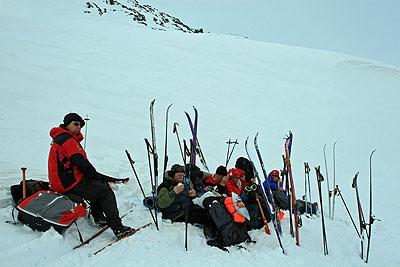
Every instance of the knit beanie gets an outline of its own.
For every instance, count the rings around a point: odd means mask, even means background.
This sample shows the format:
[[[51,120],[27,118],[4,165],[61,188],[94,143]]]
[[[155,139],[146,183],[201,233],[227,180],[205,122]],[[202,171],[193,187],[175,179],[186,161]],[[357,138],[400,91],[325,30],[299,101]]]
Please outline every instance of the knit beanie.
[[[227,175],[227,171],[226,167],[225,167],[221,165],[216,169],[216,172],[215,173],[219,175],[225,176]]]
[[[64,127],[68,126],[72,121],[76,121],[80,122],[81,126],[81,128],[84,127],[85,123],[81,116],[76,113],[70,113],[64,116],[63,123]]]

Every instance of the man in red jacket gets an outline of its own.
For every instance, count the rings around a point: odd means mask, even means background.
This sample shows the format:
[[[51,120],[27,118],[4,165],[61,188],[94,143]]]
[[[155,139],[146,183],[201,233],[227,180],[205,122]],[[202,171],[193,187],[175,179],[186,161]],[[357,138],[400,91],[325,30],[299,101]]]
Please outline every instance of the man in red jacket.
[[[89,201],[91,205],[91,211],[96,223],[101,224],[107,223],[117,237],[131,230],[131,228],[123,225],[119,216],[116,199],[112,190],[107,183],[118,179],[114,178],[98,173],[94,167],[89,161],[85,152],[80,143],[84,138],[81,132],[81,128],[85,125],[85,121],[76,113],[69,113],[64,118],[63,123],[58,127],[51,128],[50,135],[53,140],[49,153],[48,166],[48,173],[50,185],[54,191],[68,195],[69,194],[77,195]]]

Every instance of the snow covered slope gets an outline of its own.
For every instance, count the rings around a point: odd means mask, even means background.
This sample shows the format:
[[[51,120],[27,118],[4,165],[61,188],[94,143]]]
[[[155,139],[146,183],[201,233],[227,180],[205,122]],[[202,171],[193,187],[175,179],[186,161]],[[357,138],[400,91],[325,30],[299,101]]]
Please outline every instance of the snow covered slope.
[[[303,162],[307,161],[313,167],[323,163],[322,146],[327,143],[329,169],[332,176],[332,145],[336,140],[336,179],[355,217],[355,198],[350,179],[360,170],[359,184],[363,201],[367,204],[368,180],[368,156],[372,149],[377,149],[374,159],[374,214],[383,221],[374,224],[370,262],[372,266],[399,266],[400,262],[395,256],[396,238],[394,231],[399,225],[399,217],[394,215],[400,209],[396,165],[399,160],[398,125],[400,69],[379,63],[341,54],[254,41],[244,38],[218,34],[186,34],[179,31],[157,31],[129,22],[118,16],[89,16],[84,13],[85,3],[42,1],[40,5],[33,5],[29,0],[17,1],[6,0],[0,3],[0,141],[2,145],[0,157],[0,217],[3,221],[11,219],[12,204],[8,187],[20,180],[20,167],[28,166],[28,178],[46,179],[50,128],[60,123],[64,115],[70,111],[89,115],[87,149],[89,157],[99,171],[115,176],[133,176],[123,149],[128,149],[136,162],[136,167],[146,191],[150,192],[144,137],[150,137],[148,108],[151,100],[156,99],[156,124],[159,150],[163,151],[164,109],[171,103],[169,142],[170,165],[180,161],[178,146],[172,132],[172,122],[179,122],[181,137],[190,138],[183,111],[192,112],[192,104],[200,111],[199,138],[209,166],[214,169],[225,160],[226,140],[238,137],[240,144],[232,158],[244,155],[243,145],[245,138],[259,132],[259,143],[267,169],[282,168],[283,137],[291,130],[294,134],[292,163],[298,195],[303,193]],[[337,200],[334,221],[327,219],[327,227],[330,256],[323,257],[319,220],[305,220],[301,232],[301,247],[296,246],[288,233],[288,221],[283,222],[283,242],[288,254],[283,256],[274,236],[268,237],[260,230],[249,233],[257,244],[247,245],[247,250],[232,248],[230,254],[208,247],[200,229],[189,227],[189,252],[184,251],[184,225],[162,222],[159,232],[152,226],[92,257],[92,253],[113,237],[111,232],[105,233],[93,243],[76,251],[70,249],[79,242],[73,226],[63,237],[54,232],[36,233],[26,227],[0,224],[2,266],[30,265],[57,266],[108,266],[112,264],[123,266],[150,266],[158,263],[164,266],[244,265],[311,266],[365,266],[358,256],[359,242],[341,202]],[[124,223],[135,226],[150,222],[151,218],[141,204],[142,198],[136,182],[133,178],[128,185],[115,186],[115,190],[121,213],[134,206],[135,212],[124,219]],[[78,222],[86,238],[95,231],[91,222],[83,219]],[[315,178],[312,172],[313,197],[317,195]]]

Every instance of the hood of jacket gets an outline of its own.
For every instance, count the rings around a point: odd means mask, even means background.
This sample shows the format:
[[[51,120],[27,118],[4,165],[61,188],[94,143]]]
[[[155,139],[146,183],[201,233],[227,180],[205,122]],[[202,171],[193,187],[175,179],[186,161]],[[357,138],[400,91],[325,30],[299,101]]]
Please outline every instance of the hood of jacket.
[[[67,133],[69,134],[75,139],[79,142],[81,142],[84,138],[81,132],[75,133],[63,128],[60,125],[59,127],[55,127],[50,130],[50,135],[52,139],[53,139],[60,135],[60,134]]]

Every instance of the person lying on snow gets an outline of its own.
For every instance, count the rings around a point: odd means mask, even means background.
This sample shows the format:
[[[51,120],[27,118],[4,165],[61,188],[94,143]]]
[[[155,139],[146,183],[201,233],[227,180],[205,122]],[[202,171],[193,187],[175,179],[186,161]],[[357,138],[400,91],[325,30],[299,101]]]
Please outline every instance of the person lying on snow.
[[[171,220],[173,222],[185,222],[185,212],[188,211],[188,222],[193,224],[197,223],[203,225],[210,223],[210,219],[206,211],[193,203],[191,200],[197,196],[197,192],[193,188],[193,183],[188,179],[186,186],[188,186],[186,195],[184,182],[185,174],[185,167],[178,164],[174,164],[171,169],[165,172],[163,181],[157,188],[158,197],[156,204],[162,214],[162,218]]]
[[[255,183],[254,175],[254,171],[250,161],[246,158],[240,156],[236,161],[235,168],[230,169],[228,173],[227,177],[222,180],[221,184],[226,185],[226,191],[228,195],[233,193],[240,194],[241,198],[248,210],[250,218],[249,222],[247,226],[249,230],[254,229],[261,229],[264,225],[260,209],[260,205],[268,223],[271,219],[269,214],[267,211],[265,200],[262,199],[262,188]]]
[[[100,226],[108,224],[117,237],[131,230],[131,228],[122,224],[117,206],[117,202],[114,193],[107,183],[122,179],[113,178],[97,172],[93,165],[89,161],[85,152],[80,143],[84,138],[81,132],[82,127],[84,127],[85,123],[81,116],[75,113],[69,113],[64,117],[63,122],[59,127],[51,128],[50,135],[53,140],[49,153],[48,164],[48,176],[50,185],[53,190],[68,196],[78,196],[88,201],[91,206],[91,213],[96,223]]]
[[[196,204],[205,209],[209,214],[212,220],[212,224],[208,224],[204,226],[204,233],[207,239],[207,245],[214,246],[222,249],[225,247],[238,244],[247,241],[252,241],[247,231],[247,224],[250,218],[249,214],[244,203],[238,195],[234,193],[228,197],[224,197],[215,192],[207,192],[200,197],[193,200]]]
[[[272,170],[268,176],[268,180],[272,193],[275,203],[279,208],[285,210],[289,210],[290,206],[290,200],[287,193],[283,188],[283,182],[279,175],[281,173],[277,170]],[[296,208],[300,215],[306,212],[309,214],[317,215],[318,211],[318,202],[309,203],[299,199],[296,202]],[[266,181],[264,181],[263,184],[265,191],[266,189]]]

